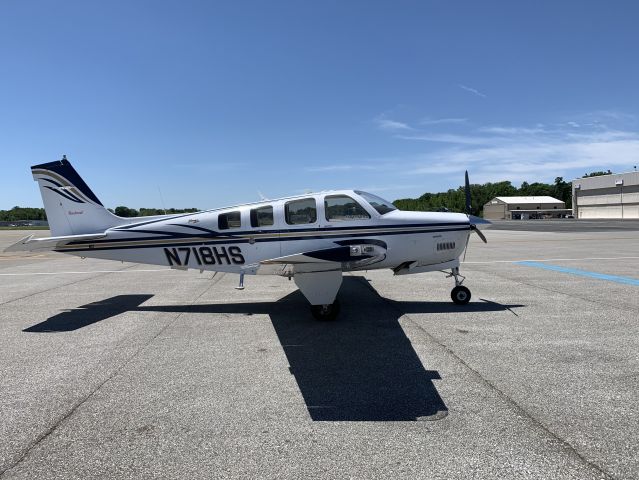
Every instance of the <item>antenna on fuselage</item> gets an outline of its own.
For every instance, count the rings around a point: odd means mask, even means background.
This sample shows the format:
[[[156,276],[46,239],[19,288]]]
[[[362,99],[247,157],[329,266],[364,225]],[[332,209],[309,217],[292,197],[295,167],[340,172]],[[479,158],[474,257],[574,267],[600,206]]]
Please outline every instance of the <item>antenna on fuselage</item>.
[[[161,204],[163,208],[164,215],[166,215],[166,209],[163,198],[161,190],[159,184],[158,187],[158,191],[160,196]]]

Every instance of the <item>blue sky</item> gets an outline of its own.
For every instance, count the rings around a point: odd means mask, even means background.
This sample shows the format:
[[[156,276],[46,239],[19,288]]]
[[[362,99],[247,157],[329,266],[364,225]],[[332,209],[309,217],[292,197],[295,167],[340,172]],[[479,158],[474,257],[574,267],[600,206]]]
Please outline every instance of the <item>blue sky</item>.
[[[209,208],[259,199],[258,190],[270,198],[321,189],[362,187],[393,200],[459,186],[467,168],[473,181],[552,181],[557,176],[572,178],[593,170],[627,171],[639,164],[639,3],[630,1],[498,1],[349,1],[296,2],[233,1],[55,1],[5,0],[0,5],[0,144],[3,170],[0,208],[42,205],[28,166],[67,156],[106,206],[161,207],[160,190],[167,206]]]

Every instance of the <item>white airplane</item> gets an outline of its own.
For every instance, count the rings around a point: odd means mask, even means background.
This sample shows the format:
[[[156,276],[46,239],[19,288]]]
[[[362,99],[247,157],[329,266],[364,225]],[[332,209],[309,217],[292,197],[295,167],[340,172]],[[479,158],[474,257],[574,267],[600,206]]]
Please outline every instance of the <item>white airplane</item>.
[[[466,172],[466,214],[452,213],[400,211],[389,202],[369,193],[356,190],[327,191],[185,214],[127,218],[121,218],[108,211],[64,156],[63,160],[32,166],[32,175],[39,185],[52,236],[47,238],[26,237],[4,251],[26,251],[49,250],[78,256],[166,266],[180,270],[197,269],[240,274],[240,290],[245,274],[269,274],[292,278],[309,303],[315,319],[335,319],[339,312],[339,303],[336,298],[344,272],[391,268],[396,275],[436,271],[449,272],[455,284],[450,295],[454,303],[462,305],[470,302],[471,294],[459,272],[460,256],[465,252],[471,232],[475,232],[486,242],[477,225],[491,223],[470,214],[470,188]]]

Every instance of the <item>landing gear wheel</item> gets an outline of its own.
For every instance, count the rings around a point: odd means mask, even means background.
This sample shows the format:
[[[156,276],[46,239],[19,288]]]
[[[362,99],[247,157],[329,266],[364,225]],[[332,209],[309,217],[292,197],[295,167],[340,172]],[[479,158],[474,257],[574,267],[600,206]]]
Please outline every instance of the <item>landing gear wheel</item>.
[[[332,304],[324,305],[311,305],[311,311],[313,316],[316,320],[325,321],[330,321],[335,320],[339,313],[340,309],[340,305],[338,300],[335,300]]]
[[[471,293],[469,289],[464,286],[457,286],[452,289],[451,293],[451,297],[454,303],[458,305],[465,305],[470,301],[471,297]]]

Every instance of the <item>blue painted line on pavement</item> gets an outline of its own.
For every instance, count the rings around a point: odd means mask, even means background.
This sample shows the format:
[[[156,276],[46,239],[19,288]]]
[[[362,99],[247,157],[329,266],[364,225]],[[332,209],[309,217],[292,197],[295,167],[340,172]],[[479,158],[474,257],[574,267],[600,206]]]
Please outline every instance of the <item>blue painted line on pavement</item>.
[[[604,274],[554,265],[539,262],[527,261],[515,262],[515,264],[526,266],[533,267],[581,276],[619,283],[629,285],[639,286],[639,279],[627,277]]]

